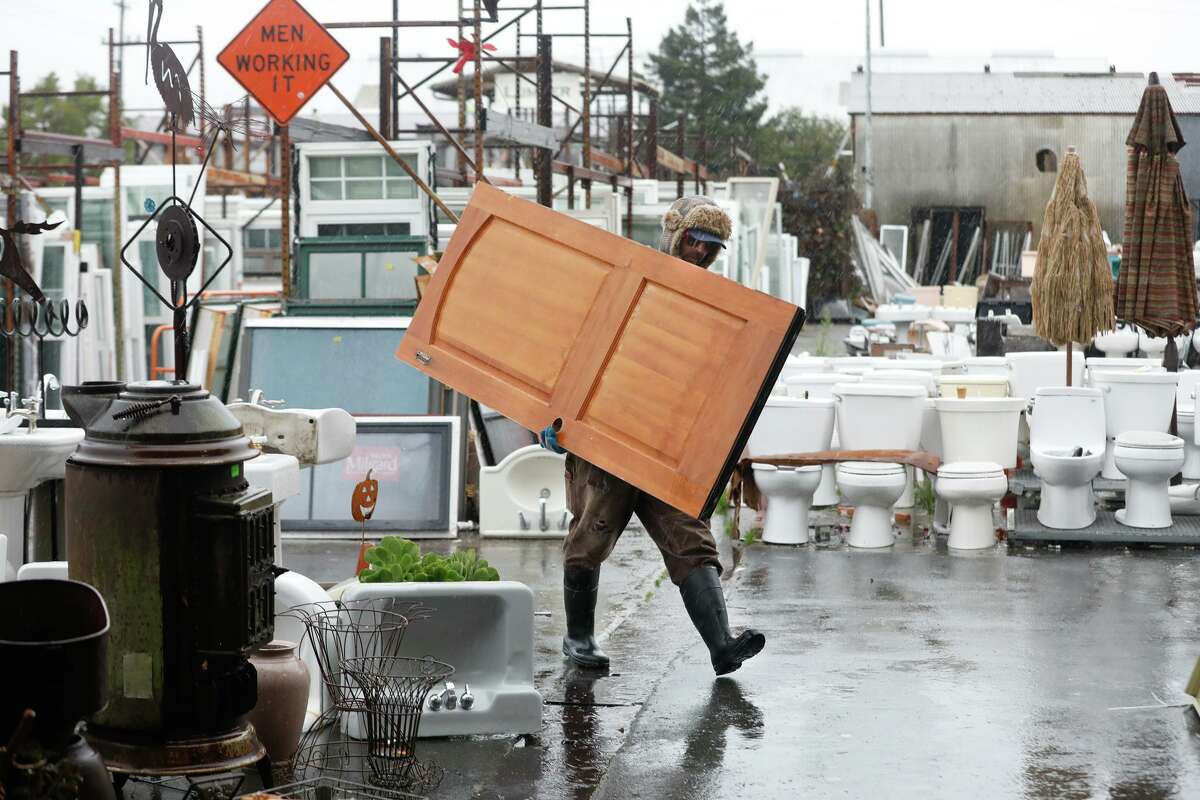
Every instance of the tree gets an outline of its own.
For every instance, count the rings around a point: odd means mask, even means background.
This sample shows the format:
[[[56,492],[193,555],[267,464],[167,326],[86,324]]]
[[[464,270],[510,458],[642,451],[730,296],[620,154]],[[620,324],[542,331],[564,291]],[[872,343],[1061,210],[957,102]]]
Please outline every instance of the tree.
[[[658,118],[665,124],[684,116],[689,137],[696,143],[691,149],[694,156],[719,174],[731,173],[736,163],[734,148],[752,146],[768,104],[760,95],[766,83],[765,76],[759,74],[752,55],[752,44],[742,45],[736,33],[729,31],[723,4],[714,0],[695,0],[687,9],[683,24],[670,30],[662,39],[657,53],[650,56],[651,70],[662,86]]]
[[[20,105],[22,129],[28,131],[43,131],[61,134],[99,138],[107,138],[107,101],[102,95],[93,96],[43,97],[23,98]],[[57,75],[51,72],[36,83],[30,92],[55,92],[63,90]],[[100,87],[92,76],[80,75],[74,80],[73,91],[98,91]],[[61,156],[45,156],[33,157],[25,156],[21,163],[67,163],[71,159]],[[8,110],[6,106],[0,114],[0,122],[7,122]],[[0,124],[0,140],[6,135],[5,128]]]
[[[799,252],[810,259],[808,294],[810,309],[818,309],[830,299],[851,299],[860,290],[851,262],[852,239],[850,218],[861,210],[861,203],[853,187],[853,180],[849,170],[839,166],[831,171],[824,165],[819,165],[802,180],[792,181],[780,191],[780,199],[783,205],[783,229],[798,237]]]
[[[760,128],[757,140],[756,157],[759,174],[774,175],[779,173],[781,164],[786,177],[793,179],[803,179],[819,167],[830,163],[846,132],[844,125],[830,118],[804,114],[799,108],[787,108],[773,116]]]

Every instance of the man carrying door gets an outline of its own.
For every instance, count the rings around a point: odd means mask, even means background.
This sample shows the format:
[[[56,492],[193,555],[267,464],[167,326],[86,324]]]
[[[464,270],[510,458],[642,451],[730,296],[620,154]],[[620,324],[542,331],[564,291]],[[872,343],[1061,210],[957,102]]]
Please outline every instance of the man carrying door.
[[[573,516],[564,545],[564,596],[567,624],[562,651],[573,663],[586,668],[606,668],[610,662],[593,637],[600,565],[609,555],[635,512],[661,552],[672,582],[678,586],[689,616],[708,648],[716,675],[728,674],[762,650],[766,637],[750,628],[735,637],[730,631],[720,576],[722,570],[716,544],[707,521],[689,516],[571,453],[566,454],[567,505]],[[710,266],[731,234],[732,223],[724,211],[708,197],[695,196],[678,199],[664,216],[660,250],[704,269]],[[563,454],[552,425],[540,433],[541,446]]]

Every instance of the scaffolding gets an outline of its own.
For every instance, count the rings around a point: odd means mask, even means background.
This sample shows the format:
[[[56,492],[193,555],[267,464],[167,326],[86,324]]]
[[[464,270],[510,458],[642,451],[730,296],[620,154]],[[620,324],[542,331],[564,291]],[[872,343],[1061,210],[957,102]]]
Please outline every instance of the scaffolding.
[[[496,7],[496,18],[485,18],[480,0],[455,0],[457,15],[452,20],[400,19],[398,2],[394,2],[392,20],[324,23],[329,29],[390,29],[392,35],[380,37],[379,137],[388,141],[404,134],[430,134],[444,138],[456,153],[456,169],[437,168],[436,180],[447,185],[469,185],[480,181],[503,185],[521,185],[522,157],[530,162],[540,204],[553,204],[553,175],[565,175],[568,208],[576,208],[577,186],[582,189],[584,206],[591,208],[592,185],[600,182],[626,194],[626,234],[632,232],[633,179],[674,176],[680,197],[689,179],[700,192],[710,179],[705,165],[684,155],[685,121],[676,119],[675,153],[659,144],[658,91],[634,72],[632,19],[626,18],[625,32],[598,33],[591,30],[591,0],[551,5],[541,2]],[[457,31],[456,56],[401,56],[396,49],[399,29],[439,27]],[[453,66],[457,77],[430,87],[435,94],[452,95],[457,101],[457,127],[448,128],[416,93]],[[488,86],[495,94],[496,76],[512,74],[516,86],[513,123],[484,108]],[[576,106],[554,93],[552,83],[556,71],[582,75],[582,101]],[[603,74],[592,68],[592,39],[624,40],[620,52]],[[584,61],[582,68],[553,60],[554,39],[582,38]],[[429,119],[429,126],[402,130],[398,124],[400,102],[411,97]],[[436,63],[432,72],[411,83],[400,74],[399,64]],[[487,174],[488,165],[505,160],[514,170],[515,180]],[[531,39],[537,44],[534,56],[523,54],[522,42]],[[550,16],[565,29],[546,33],[546,21]],[[496,42],[510,42],[512,53],[498,54]],[[533,97],[532,107],[523,107],[523,85]],[[555,110],[561,110],[563,126],[554,128]],[[581,30],[570,30],[571,19],[582,21]],[[463,66],[473,66],[470,82]],[[496,27],[484,35],[484,22]],[[468,123],[468,96],[472,118]],[[532,22],[534,31],[522,30]]]

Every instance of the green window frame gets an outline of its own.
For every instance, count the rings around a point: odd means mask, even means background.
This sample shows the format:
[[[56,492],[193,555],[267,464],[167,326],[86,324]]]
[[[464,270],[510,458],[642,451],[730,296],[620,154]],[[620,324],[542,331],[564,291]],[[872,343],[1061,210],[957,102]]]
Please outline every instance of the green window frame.
[[[372,292],[372,287],[388,281],[387,274],[397,267],[388,257],[389,254],[410,254],[414,257],[429,253],[428,240],[422,236],[391,236],[357,237],[313,237],[300,239],[297,250],[297,299],[322,303],[335,303],[363,301],[416,306],[416,287],[403,284],[404,295],[396,296],[382,296]],[[337,269],[340,265],[347,273],[337,278],[337,284],[347,290],[339,297],[312,297],[313,288],[320,289],[324,276],[314,277],[314,269]]]

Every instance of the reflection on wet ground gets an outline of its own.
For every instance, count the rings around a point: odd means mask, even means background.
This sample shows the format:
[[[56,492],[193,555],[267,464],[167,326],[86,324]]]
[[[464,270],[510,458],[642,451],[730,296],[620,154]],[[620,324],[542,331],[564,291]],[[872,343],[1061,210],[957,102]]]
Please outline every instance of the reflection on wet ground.
[[[617,623],[604,644],[613,661],[610,674],[591,674],[565,666],[561,656],[561,578],[558,542],[474,542],[504,576],[528,582],[536,592],[536,682],[546,701],[543,730],[535,737],[423,741],[422,749],[448,769],[439,797],[526,798],[886,797],[891,798],[1200,798],[1200,727],[1182,690],[1200,650],[1200,562],[1190,550],[1004,550],[961,558],[919,531],[883,554],[852,552],[841,546],[835,531],[828,543],[788,549],[759,544],[746,548],[729,583],[730,616],[735,627],[753,623],[769,637],[765,652],[728,678],[716,679],[673,586],[663,580],[657,553],[644,533],[628,532],[603,572],[598,630]]]

